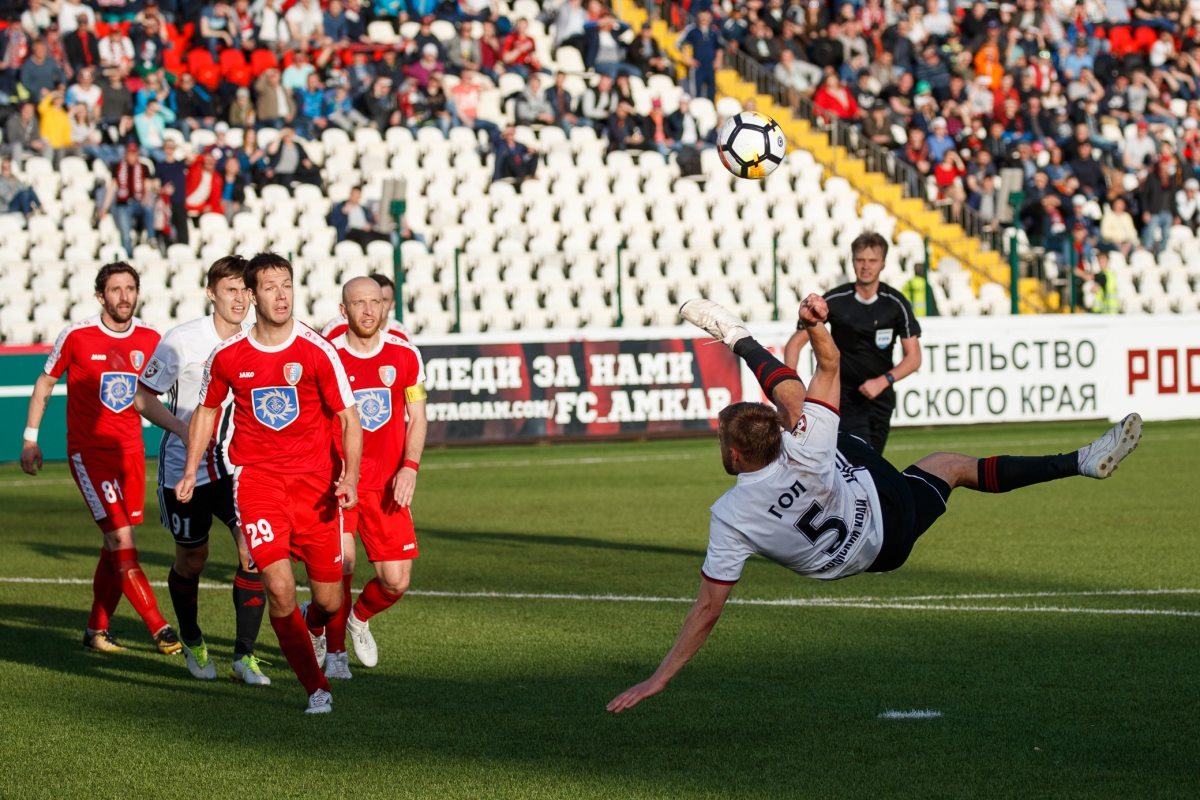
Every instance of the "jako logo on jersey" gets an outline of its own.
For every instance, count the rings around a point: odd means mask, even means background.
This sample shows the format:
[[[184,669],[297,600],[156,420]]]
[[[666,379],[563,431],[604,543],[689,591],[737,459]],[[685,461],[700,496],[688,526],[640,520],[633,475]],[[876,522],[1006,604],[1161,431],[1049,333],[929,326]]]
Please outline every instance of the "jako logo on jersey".
[[[385,386],[390,387],[396,379],[397,371],[394,366],[383,366],[379,368],[379,375],[381,380]]]
[[[291,386],[295,386],[300,380],[302,373],[302,364],[291,362],[284,365],[284,377],[286,382]]]
[[[793,437],[799,445],[804,445],[809,435],[809,422],[805,414],[801,414],[793,431]]]
[[[131,363],[135,370],[140,370],[145,361],[144,351],[134,350],[130,352],[130,357]]]
[[[252,370],[251,372],[239,372],[239,379],[252,378],[256,375]]]
[[[255,418],[265,426],[276,431],[282,430],[297,419],[299,412],[297,391],[294,387],[267,387],[252,389],[252,401]]]
[[[354,393],[362,427],[365,431],[374,432],[388,422],[392,414],[391,394],[389,389],[365,389],[356,391]]]
[[[114,372],[101,373],[100,386],[100,399],[103,405],[115,412],[120,412],[132,405],[136,389],[136,375],[130,373]]]
[[[91,359],[93,361],[103,361],[107,360],[106,354],[92,354]]]
[[[893,337],[893,329],[885,329],[875,331],[875,340],[876,346],[880,349],[885,349],[891,345]]]

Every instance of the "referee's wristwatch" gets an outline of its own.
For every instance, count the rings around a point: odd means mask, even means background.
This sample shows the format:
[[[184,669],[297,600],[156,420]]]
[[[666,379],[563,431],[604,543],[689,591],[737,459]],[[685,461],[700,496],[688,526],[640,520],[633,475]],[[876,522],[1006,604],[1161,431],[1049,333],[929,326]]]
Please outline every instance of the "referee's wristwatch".
[[[885,377],[890,386],[894,385],[895,381],[894,375],[890,372],[885,373]]]

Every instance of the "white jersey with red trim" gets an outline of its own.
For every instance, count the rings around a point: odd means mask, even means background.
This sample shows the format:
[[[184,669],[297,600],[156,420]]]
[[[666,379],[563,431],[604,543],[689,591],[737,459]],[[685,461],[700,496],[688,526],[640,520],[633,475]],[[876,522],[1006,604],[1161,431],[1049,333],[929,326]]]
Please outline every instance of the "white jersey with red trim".
[[[792,433],[781,432],[782,447],[778,461],[758,471],[738,475],[737,483],[711,507],[710,541],[702,573],[710,581],[729,584],[739,580],[746,559],[757,553],[805,577],[832,580],[860,573],[871,566],[884,544],[881,507],[873,478],[865,468],[853,466],[837,452],[839,413],[824,405],[809,399]]]
[[[345,317],[339,316],[329,322],[321,331],[321,335],[332,341],[346,333],[348,329],[348,323]],[[411,341],[411,333],[402,323],[389,317],[386,332],[394,334],[406,341]]]
[[[133,316],[129,328],[122,332],[112,331],[103,324],[101,316],[97,315],[69,325],[59,336],[45,363],[44,373],[56,379],[67,373],[67,436],[69,454],[89,450],[105,450],[119,452],[144,452],[141,419],[133,405],[137,381],[160,338],[157,330]]]
[[[163,336],[140,377],[140,383],[149,390],[163,397],[164,403],[171,413],[185,423],[189,422],[198,404],[204,365],[212,353],[223,341],[216,328],[213,315],[209,315],[172,328]],[[200,486],[231,475],[233,468],[228,451],[234,428],[231,396],[223,403],[215,425],[212,442],[203,457],[197,473],[196,485]],[[164,431],[159,450],[158,482],[161,486],[172,488],[182,479],[187,456],[187,442],[169,431]],[[247,330],[252,323],[244,322],[241,330]]]
[[[290,337],[280,345],[268,346],[256,341],[250,328],[224,341],[211,355],[205,365],[199,399],[206,408],[220,408],[232,394],[237,423],[229,450],[230,460],[238,467],[253,465],[283,474],[332,472],[334,462],[333,437],[334,415],[355,405],[355,399],[336,350],[314,330],[295,319]]]

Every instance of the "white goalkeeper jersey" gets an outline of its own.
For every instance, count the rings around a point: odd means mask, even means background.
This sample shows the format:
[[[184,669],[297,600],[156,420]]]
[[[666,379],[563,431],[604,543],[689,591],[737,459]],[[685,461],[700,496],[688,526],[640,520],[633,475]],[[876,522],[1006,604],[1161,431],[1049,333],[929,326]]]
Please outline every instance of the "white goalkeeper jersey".
[[[710,581],[727,584],[738,582],[746,559],[757,553],[803,576],[829,581],[859,573],[871,566],[883,544],[882,514],[875,484],[867,469],[853,466],[836,451],[839,413],[821,403],[808,400],[793,432],[781,432],[781,455],[776,462],[756,472],[739,474],[735,485],[711,507],[710,539],[702,573]]]
[[[209,315],[177,326],[163,335],[140,378],[140,382],[151,391],[161,396],[169,411],[187,424],[198,405],[204,364],[212,353],[223,341],[216,329],[213,316]],[[222,406],[214,428],[214,435],[197,472],[197,486],[204,485],[232,474],[233,466],[227,455],[234,428],[231,396]],[[171,490],[182,479],[187,453],[187,442],[169,432],[164,432],[160,443],[158,480],[160,485]],[[251,323],[243,322],[243,330],[251,327]]]

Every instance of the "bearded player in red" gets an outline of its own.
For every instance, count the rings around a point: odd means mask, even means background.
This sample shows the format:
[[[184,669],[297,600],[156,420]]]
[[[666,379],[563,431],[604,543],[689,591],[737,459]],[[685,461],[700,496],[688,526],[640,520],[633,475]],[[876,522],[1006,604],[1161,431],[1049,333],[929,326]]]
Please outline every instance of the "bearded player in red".
[[[42,453],[37,444],[39,426],[54,387],[63,373],[67,373],[67,425],[68,453],[74,478],[105,540],[93,581],[94,601],[82,644],[88,650],[113,651],[124,649],[109,632],[110,619],[123,593],[144,621],[160,652],[173,655],[182,649],[178,637],[160,613],[152,589],[139,564],[133,528],[143,521],[146,468],[140,416],[133,407],[138,378],[161,337],[158,332],[135,317],[141,279],[135,269],[122,261],[102,266],[95,281],[96,297],[103,307],[100,314],[70,325],[60,334],[36,384],[30,401],[21,460],[23,470],[34,476],[43,465]]]
[[[314,597],[308,618],[326,623],[341,605],[342,551],[338,506],[351,509],[356,503],[363,435],[351,388],[335,349],[315,331],[293,318],[293,271],[290,262],[274,253],[261,253],[248,262],[243,283],[251,291],[257,317],[256,325],[227,339],[213,351],[205,367],[198,406],[190,422],[187,460],[175,493],[180,503],[191,501],[200,462],[211,441],[215,422],[224,401],[232,393],[236,423],[229,455],[234,466],[234,508],[253,563],[260,571],[268,598],[270,620],[288,662],[309,695],[307,713],[326,713],[332,710],[332,698],[297,604],[291,556],[305,564]],[[333,427],[339,425],[346,455],[338,473],[334,458]]]
[[[368,668],[378,663],[377,647],[369,628],[369,619],[398,602],[409,586],[412,562],[418,551],[410,508],[427,430],[423,363],[418,349],[387,328],[388,300],[374,277],[353,279],[343,287],[342,315],[347,319],[347,329],[332,341],[352,385],[364,434],[359,506],[343,511],[343,607],[325,629],[327,652],[324,671],[327,678],[351,679],[345,643],[348,628],[358,660]],[[351,581],[353,574],[356,530],[376,573],[351,609]],[[309,633],[319,641],[322,631],[309,614]]]
[[[381,291],[383,299],[383,305],[382,316],[386,324],[383,329],[406,341],[411,341],[411,335],[408,329],[398,320],[394,318],[394,311],[396,303],[395,294],[395,284],[393,280],[385,275],[378,273],[373,273],[367,276],[378,285]],[[344,309],[340,316],[328,322],[320,333],[331,342],[347,332],[348,326]]]

